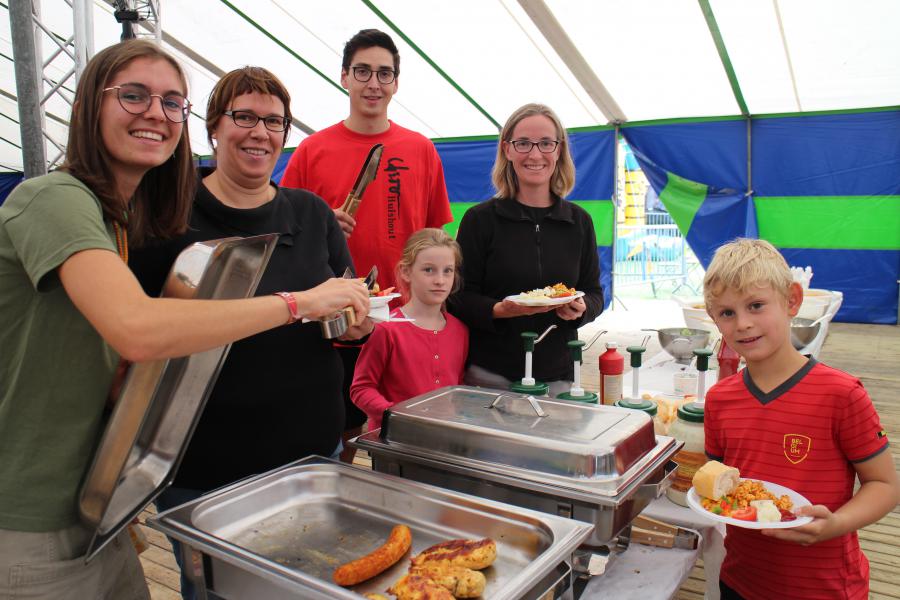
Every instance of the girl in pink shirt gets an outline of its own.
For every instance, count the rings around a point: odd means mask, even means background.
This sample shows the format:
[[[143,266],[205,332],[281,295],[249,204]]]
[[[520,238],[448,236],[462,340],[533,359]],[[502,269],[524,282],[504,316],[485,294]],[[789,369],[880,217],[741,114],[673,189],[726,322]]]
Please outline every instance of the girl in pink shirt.
[[[462,380],[468,348],[468,330],[463,323],[445,311],[445,302],[450,293],[457,291],[462,281],[459,275],[461,252],[456,242],[440,228],[424,228],[412,234],[408,240],[396,269],[397,282],[406,304],[391,312],[391,318],[413,319],[409,321],[379,323],[363,347],[355,372],[350,392],[353,403],[368,415],[368,431],[380,428],[383,412],[395,404],[415,396],[441,387],[459,384]]]

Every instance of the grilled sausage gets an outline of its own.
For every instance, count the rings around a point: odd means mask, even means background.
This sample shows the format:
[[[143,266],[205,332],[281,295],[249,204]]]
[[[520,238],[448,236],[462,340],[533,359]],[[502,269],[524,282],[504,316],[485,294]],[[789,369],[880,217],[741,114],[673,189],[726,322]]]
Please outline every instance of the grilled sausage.
[[[429,563],[442,563],[479,570],[490,566],[496,558],[496,544],[490,537],[480,540],[453,540],[437,544],[427,549],[412,559],[412,566],[419,566]]]
[[[410,529],[404,525],[399,525],[394,527],[387,541],[381,546],[370,554],[340,566],[334,571],[333,578],[336,584],[343,586],[351,586],[371,578],[386,570],[400,560],[410,547],[412,539]]]
[[[398,600],[454,600],[453,596],[448,590],[425,577],[413,574],[407,574],[386,591],[396,596]]]
[[[481,572],[463,567],[454,566],[444,563],[425,563],[424,565],[410,568],[410,574],[419,575],[427,578],[446,589],[456,598],[477,598],[483,594],[486,583],[486,578]]]

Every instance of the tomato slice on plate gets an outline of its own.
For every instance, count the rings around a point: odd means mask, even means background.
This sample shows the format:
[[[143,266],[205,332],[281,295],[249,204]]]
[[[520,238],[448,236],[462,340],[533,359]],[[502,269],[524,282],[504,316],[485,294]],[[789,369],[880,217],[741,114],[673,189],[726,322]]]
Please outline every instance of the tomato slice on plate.
[[[756,507],[752,506],[747,507],[734,510],[730,516],[735,519],[747,521],[755,521],[757,516],[757,511]]]

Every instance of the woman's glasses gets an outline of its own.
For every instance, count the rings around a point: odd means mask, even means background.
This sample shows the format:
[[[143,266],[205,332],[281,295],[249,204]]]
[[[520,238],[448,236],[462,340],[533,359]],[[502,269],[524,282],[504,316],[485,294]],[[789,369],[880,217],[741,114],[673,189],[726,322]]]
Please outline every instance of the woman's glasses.
[[[517,153],[529,153],[536,146],[541,153],[552,153],[557,147],[560,141],[556,140],[544,139],[535,142],[525,139],[509,140],[508,142]]]
[[[147,112],[150,108],[154,97],[159,98],[166,118],[174,123],[182,123],[186,121],[190,112],[191,103],[183,95],[172,93],[166,95],[152,94],[143,86],[138,84],[124,84],[103,89],[104,92],[115,90],[121,107],[130,114],[139,115]]]
[[[259,121],[263,121],[265,129],[275,132],[282,132],[286,130],[288,123],[288,119],[282,116],[272,115],[261,117],[248,110],[231,110],[229,111],[224,111],[224,115],[231,117],[233,121],[238,127],[247,128],[253,128],[257,125]]]

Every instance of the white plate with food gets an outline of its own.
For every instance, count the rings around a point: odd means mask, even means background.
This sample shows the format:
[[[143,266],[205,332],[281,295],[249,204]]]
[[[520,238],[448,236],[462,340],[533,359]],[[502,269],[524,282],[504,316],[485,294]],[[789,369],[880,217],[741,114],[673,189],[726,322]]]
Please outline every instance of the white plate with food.
[[[520,305],[534,307],[542,307],[564,305],[576,299],[585,296],[584,292],[580,291],[561,296],[540,295],[534,291],[508,296],[506,299]]]
[[[388,305],[389,302],[394,299],[400,297],[400,293],[388,293],[388,294],[377,296],[370,296],[370,308],[377,308]]]
[[[797,527],[812,522],[812,517],[794,515],[792,511],[802,506],[812,505],[810,501],[792,489],[768,481],[738,478],[738,470],[715,461],[709,461],[695,475],[692,488],[687,493],[688,506],[697,513],[712,520],[748,529],[783,529]],[[739,506],[740,499],[750,499],[750,505],[743,507]]]

